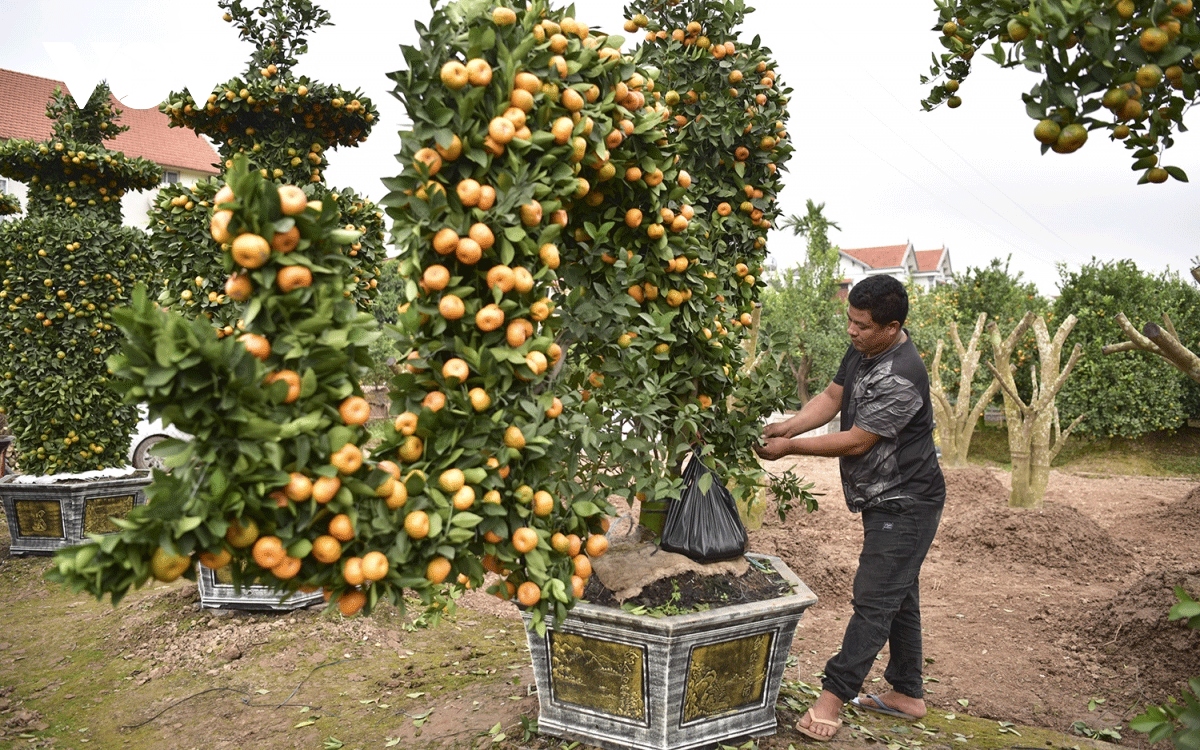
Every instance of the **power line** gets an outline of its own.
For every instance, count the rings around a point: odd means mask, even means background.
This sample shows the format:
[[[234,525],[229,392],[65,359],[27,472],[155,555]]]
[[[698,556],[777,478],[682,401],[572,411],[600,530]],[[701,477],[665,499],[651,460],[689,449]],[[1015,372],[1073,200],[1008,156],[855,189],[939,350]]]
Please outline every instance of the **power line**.
[[[979,197],[969,188],[930,159],[919,149],[911,144],[898,133],[885,121],[868,109],[868,114],[882,125],[898,139],[918,155],[922,159],[965,192],[1015,230],[1040,247],[1042,245],[1037,240],[1011,221],[1010,219],[994,209],[990,204]],[[1047,248],[1042,248],[1064,263],[1067,259]]]
[[[854,136],[850,133],[850,136],[858,145],[894,170],[936,200],[944,203],[944,198],[935,194],[926,187]],[[1050,262],[1028,250],[1015,244],[1006,238],[996,233],[972,218],[964,214],[963,217],[983,231],[1015,249],[1016,251],[1028,255],[1031,259],[1045,263]]]
[[[891,91],[884,86],[881,82],[868,72],[868,77],[904,111],[930,133],[991,187],[1003,196],[1029,218],[1054,237],[1077,252],[1082,252],[1078,247],[1045,224],[1041,220],[989,179],[986,175],[956,150],[951,144],[946,141],[918,115],[906,108],[901,100]]]

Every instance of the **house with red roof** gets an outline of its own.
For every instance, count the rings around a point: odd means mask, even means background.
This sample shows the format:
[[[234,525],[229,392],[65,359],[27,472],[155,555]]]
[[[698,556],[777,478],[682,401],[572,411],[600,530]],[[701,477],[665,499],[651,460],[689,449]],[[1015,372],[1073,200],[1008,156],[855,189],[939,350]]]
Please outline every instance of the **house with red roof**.
[[[120,114],[118,123],[130,128],[105,143],[107,147],[133,157],[141,157],[157,163],[164,171],[163,182],[190,184],[218,173],[219,156],[207,140],[187,128],[171,128],[167,117],[155,108],[137,109],[127,107],[113,97],[112,104]],[[52,133],[52,123],[46,116],[46,108],[56,88],[69,89],[63,82],[4,69],[0,69],[0,122],[0,140],[16,138],[39,141],[48,139]],[[150,203],[156,190],[139,193],[128,193],[121,199],[125,224],[146,227]],[[0,178],[0,193],[13,193],[25,203],[25,185]]]
[[[950,281],[953,275],[949,249],[945,247],[929,250],[916,250],[910,241],[903,244],[840,250],[840,265],[843,277],[842,290],[847,294],[854,284],[869,276],[880,275],[890,275],[905,283],[912,282],[926,289],[930,289]]]

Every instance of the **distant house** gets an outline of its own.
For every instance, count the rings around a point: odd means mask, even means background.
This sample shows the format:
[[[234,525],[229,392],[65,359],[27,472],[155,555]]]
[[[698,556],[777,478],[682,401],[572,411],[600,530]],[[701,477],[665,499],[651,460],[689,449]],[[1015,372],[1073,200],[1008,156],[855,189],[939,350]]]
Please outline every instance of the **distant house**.
[[[927,289],[931,289],[940,284],[948,283],[952,277],[952,271],[949,248],[943,247],[938,249],[917,251],[911,242],[896,245],[840,250],[840,266],[842,274],[842,293],[847,295],[852,286],[869,276],[890,275],[905,283],[911,281]]]
[[[168,118],[155,108],[133,109],[125,106],[113,97],[112,104],[121,115],[117,123],[130,128],[105,143],[107,147],[131,157],[141,157],[154,162],[164,169],[163,183],[192,184],[199,180],[220,173],[214,165],[220,158],[208,141],[185,128],[169,128]],[[68,92],[68,88],[63,82],[8,70],[0,69],[0,124],[0,140],[16,138],[40,141],[48,139],[52,134],[52,124],[44,112],[57,86]],[[125,224],[144,227],[148,224],[147,215],[155,190],[139,193],[128,193],[121,199]],[[25,185],[0,178],[0,191],[13,193],[25,204]]]

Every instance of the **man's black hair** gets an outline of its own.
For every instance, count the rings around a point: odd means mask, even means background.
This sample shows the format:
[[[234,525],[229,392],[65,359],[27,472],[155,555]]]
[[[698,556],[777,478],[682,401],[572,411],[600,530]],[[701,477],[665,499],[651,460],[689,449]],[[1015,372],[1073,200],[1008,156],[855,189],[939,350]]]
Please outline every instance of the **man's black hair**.
[[[854,285],[849,293],[848,300],[849,305],[858,309],[868,311],[873,321],[882,327],[897,320],[902,326],[906,320],[909,306],[907,293],[903,284],[893,277],[886,275],[868,277]]]

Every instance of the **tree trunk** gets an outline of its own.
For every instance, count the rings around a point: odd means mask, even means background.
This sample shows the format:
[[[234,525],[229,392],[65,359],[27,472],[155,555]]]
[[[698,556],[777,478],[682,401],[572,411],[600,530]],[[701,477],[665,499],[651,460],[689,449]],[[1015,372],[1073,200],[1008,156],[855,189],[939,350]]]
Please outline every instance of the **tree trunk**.
[[[1030,454],[1026,451],[1011,453],[1012,472],[1011,477],[1011,489],[1009,503],[1009,507],[1029,508],[1036,507],[1040,504],[1038,500],[1034,498],[1031,485]]]
[[[1105,355],[1123,351],[1144,350],[1160,356],[1196,382],[1200,382],[1200,357],[1184,346],[1169,316],[1163,313],[1164,327],[1148,322],[1141,332],[1137,331],[1123,313],[1119,313],[1116,320],[1129,340],[1119,344],[1103,346],[1101,351]],[[1200,268],[1193,269],[1193,273],[1200,281]]]
[[[943,461],[950,467],[961,467],[967,465],[971,440],[982,413],[1000,388],[999,382],[994,379],[985,392],[972,407],[971,400],[973,383],[979,364],[980,354],[978,347],[987,316],[982,312],[977,320],[969,345],[964,348],[955,322],[950,322],[950,332],[960,363],[958,396],[954,405],[950,404],[941,378],[941,358],[944,348],[943,342],[938,342],[934,356],[930,381],[930,389],[942,450]]]
[[[799,364],[794,370],[797,382],[797,391],[802,409],[810,400],[811,396],[809,389],[810,375],[813,364],[812,356],[805,354],[801,356]]]
[[[1050,464],[1081,417],[1064,432],[1058,431],[1058,416],[1055,399],[1081,354],[1081,348],[1077,343],[1066,365],[1060,370],[1062,348],[1076,321],[1075,315],[1069,315],[1051,340],[1044,318],[1028,312],[1012,333],[1002,342],[994,320],[988,327],[993,350],[993,362],[988,363],[1003,392],[1009,438],[1010,455],[1012,464],[1012,489],[1009,503],[1011,507],[1040,507],[1048,481]],[[1032,390],[1028,403],[1017,393],[1010,356],[1030,326],[1034,331],[1038,350],[1040,378],[1037,365],[1032,370]]]

